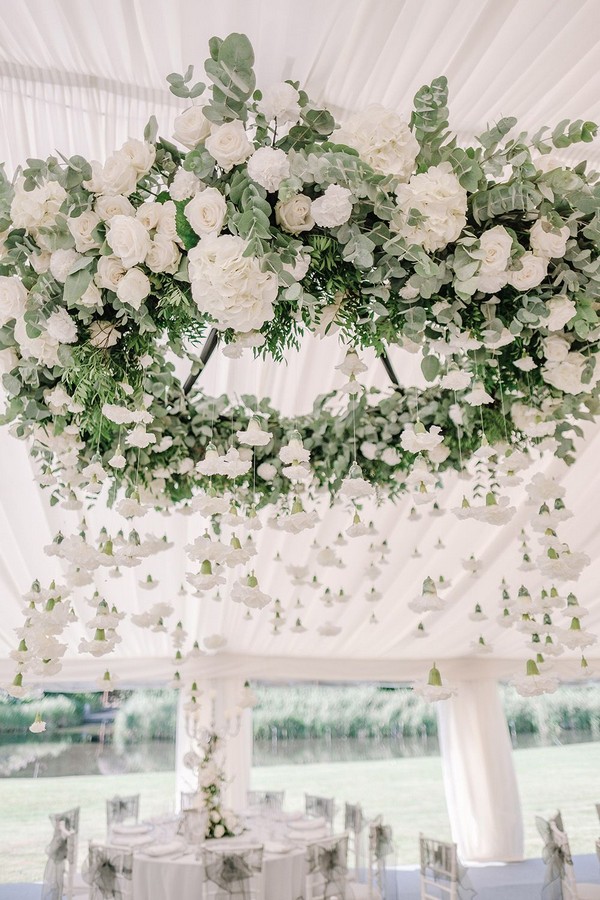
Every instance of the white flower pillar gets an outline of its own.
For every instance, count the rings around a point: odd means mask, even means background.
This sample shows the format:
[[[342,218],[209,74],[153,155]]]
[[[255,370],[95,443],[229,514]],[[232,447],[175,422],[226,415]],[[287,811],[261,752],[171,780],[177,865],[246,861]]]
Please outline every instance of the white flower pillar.
[[[246,807],[246,795],[250,785],[250,773],[252,761],[252,713],[250,709],[238,710],[237,706],[242,692],[243,680],[238,677],[223,677],[208,680],[197,679],[198,687],[202,690],[200,723],[207,728],[213,725],[215,730],[224,736],[225,774],[228,782],[223,791],[223,805],[238,812]],[[180,691],[178,706],[176,732],[176,808],[179,809],[181,791],[191,791],[197,788],[197,777],[182,763],[186,752],[191,749],[191,742],[186,730],[186,713],[184,707],[188,699],[185,688]],[[227,729],[236,724],[238,711],[240,715],[238,732],[230,737]],[[214,691],[214,706],[209,696]],[[210,722],[214,708],[214,722]]]
[[[465,681],[459,684],[456,696],[438,704],[439,736],[448,811],[453,837],[458,846],[459,857],[467,862],[514,861],[523,859],[523,828],[521,807],[509,733],[496,682],[492,680]]]

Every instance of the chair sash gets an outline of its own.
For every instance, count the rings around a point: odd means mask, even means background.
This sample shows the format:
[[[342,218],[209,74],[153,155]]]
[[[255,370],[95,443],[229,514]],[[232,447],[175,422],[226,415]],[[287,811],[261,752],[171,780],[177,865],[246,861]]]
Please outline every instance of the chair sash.
[[[324,845],[312,844],[307,850],[307,870],[309,875],[320,875],[323,880],[322,894],[319,895],[322,900],[333,896],[341,898],[346,898],[347,877],[348,873],[347,860],[348,838],[344,837],[333,843]]]
[[[205,849],[202,854],[205,880],[212,882],[229,896],[249,900],[251,896],[251,879],[254,874],[262,871],[262,864],[263,848],[244,849],[234,853],[222,853]]]
[[[305,811],[308,816],[322,817],[331,825],[333,824],[334,812],[334,802],[333,798],[328,798],[306,794],[305,797]]]
[[[536,817],[536,825],[544,844],[542,852],[542,858],[546,866],[544,885],[542,891],[542,900],[577,900],[577,894],[573,866],[573,862],[566,834],[558,827],[557,823],[562,824],[562,819],[555,818],[547,821],[540,817]]]
[[[90,886],[90,898],[99,896],[104,900],[124,900],[125,895],[130,893],[130,883],[132,879],[133,856],[131,852],[109,847],[90,847],[87,861],[83,868],[82,873],[84,879]]]
[[[456,845],[420,837],[421,877],[433,878],[434,882],[446,882],[450,885],[454,883],[456,887],[456,896],[461,900],[470,900],[477,895],[472,885],[466,868],[461,864],[456,855]]]
[[[114,822],[119,823],[123,822],[127,818],[133,818],[137,819],[139,807],[139,795],[135,795],[128,797],[115,797],[107,800],[107,820],[109,825]]]
[[[75,839],[75,834],[66,830],[60,821],[55,827],[53,836],[50,843],[46,849],[47,859],[43,875],[42,900],[63,900],[65,872],[67,862],[73,858],[73,847]]]

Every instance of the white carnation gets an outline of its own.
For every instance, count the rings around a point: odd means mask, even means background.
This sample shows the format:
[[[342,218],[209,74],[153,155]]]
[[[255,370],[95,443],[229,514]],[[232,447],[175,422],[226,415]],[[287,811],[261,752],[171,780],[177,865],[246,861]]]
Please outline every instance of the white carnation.
[[[264,115],[268,121],[277,120],[278,124],[296,124],[300,116],[299,93],[292,85],[285,82],[281,82],[270,86],[264,91],[261,99],[257,103],[257,110]]]
[[[283,150],[266,146],[256,150],[249,159],[247,165],[248,174],[251,179],[271,193],[278,190],[282,181],[290,176],[290,166],[288,158]]]
[[[406,182],[414,170],[415,161],[420,149],[418,142],[406,123],[395,112],[377,104],[372,104],[363,111],[350,117],[339,131],[334,132],[332,138],[337,143],[344,144],[358,151],[360,157],[377,172],[387,175],[392,175]]]
[[[204,141],[210,135],[211,125],[204,115],[201,105],[195,105],[190,107],[174,119],[174,129],[173,138],[192,150],[200,141]]]
[[[124,267],[129,268],[143,262],[150,248],[150,236],[142,223],[135,218],[118,214],[110,220],[106,235],[107,241],[116,256],[120,257]]]
[[[201,239],[198,245],[189,252],[189,272],[193,297],[200,311],[213,317],[220,329],[231,328],[239,332],[246,332],[261,328],[264,323],[274,317],[273,304],[277,298],[278,288],[277,278],[273,273],[261,271],[259,262],[255,257],[243,255],[247,245],[241,237],[230,235],[217,236],[209,235]]]
[[[242,163],[251,155],[254,149],[247,136],[243,123],[239,119],[216,126],[212,125],[211,134],[206,139],[205,144],[206,148],[216,162],[225,172],[229,172],[233,167]]]
[[[63,283],[65,282],[72,268],[81,258],[80,254],[75,249],[59,249],[52,252],[50,260],[50,271],[52,275],[58,282]]]
[[[169,188],[169,194],[174,201],[182,201],[195,195],[201,188],[201,182],[193,172],[190,172],[180,167],[176,172]]]
[[[59,343],[75,343],[77,340],[77,327],[75,322],[65,309],[61,308],[51,313],[46,322],[46,330],[49,337]]]
[[[336,184],[332,184],[327,187],[323,195],[317,199],[312,201],[311,208],[312,217],[317,225],[328,228],[340,226],[350,219],[352,211],[351,193],[348,189]]]
[[[217,188],[208,187],[198,193],[186,204],[184,213],[193,230],[200,236],[211,234],[218,234],[222,229],[227,212],[227,204],[225,198]]]

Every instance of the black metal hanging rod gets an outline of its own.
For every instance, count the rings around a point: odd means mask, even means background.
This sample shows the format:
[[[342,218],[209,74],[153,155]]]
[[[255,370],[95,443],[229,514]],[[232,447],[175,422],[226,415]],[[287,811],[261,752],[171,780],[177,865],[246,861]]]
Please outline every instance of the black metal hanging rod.
[[[217,346],[219,339],[218,331],[214,328],[212,328],[205,343],[200,355],[200,366],[197,372],[189,375],[184,384],[183,390],[185,395],[189,393],[207,364]]]

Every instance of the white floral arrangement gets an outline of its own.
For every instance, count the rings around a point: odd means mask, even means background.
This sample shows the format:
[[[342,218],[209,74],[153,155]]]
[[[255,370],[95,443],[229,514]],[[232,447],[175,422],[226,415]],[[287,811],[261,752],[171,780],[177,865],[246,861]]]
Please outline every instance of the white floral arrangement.
[[[183,763],[197,773],[198,785],[196,796],[197,808],[204,811],[207,815],[205,836],[206,839],[229,837],[239,832],[239,821],[233,812],[222,807],[221,792],[226,779],[223,770],[218,761],[217,755],[221,748],[221,739],[216,731],[211,731],[201,745],[201,757],[194,753],[187,754]]]

